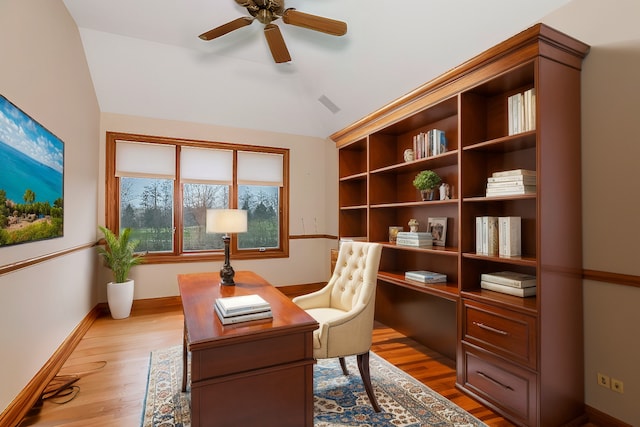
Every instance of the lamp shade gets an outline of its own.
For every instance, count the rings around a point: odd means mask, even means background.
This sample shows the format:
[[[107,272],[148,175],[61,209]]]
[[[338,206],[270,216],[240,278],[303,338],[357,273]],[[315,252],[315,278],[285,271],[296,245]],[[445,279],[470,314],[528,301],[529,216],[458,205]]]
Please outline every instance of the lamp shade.
[[[206,217],[206,233],[239,233],[247,231],[247,210],[231,209],[208,209]]]

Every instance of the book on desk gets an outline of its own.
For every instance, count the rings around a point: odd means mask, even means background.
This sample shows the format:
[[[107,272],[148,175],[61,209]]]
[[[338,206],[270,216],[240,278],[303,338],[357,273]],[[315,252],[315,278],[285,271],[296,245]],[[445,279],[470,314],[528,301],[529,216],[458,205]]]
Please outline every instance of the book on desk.
[[[250,295],[236,296],[231,297],[217,298],[214,304],[214,309],[222,324],[226,325],[255,320],[266,319],[273,317],[270,304],[261,297],[255,294]]]

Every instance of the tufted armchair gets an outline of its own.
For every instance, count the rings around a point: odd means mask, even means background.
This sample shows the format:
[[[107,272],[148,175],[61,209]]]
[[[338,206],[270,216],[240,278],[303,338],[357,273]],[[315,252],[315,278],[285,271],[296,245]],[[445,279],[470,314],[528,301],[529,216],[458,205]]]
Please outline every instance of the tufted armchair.
[[[319,323],[319,327],[313,334],[314,358],[321,359],[338,357],[344,374],[348,375],[344,356],[357,355],[358,367],[369,399],[375,411],[381,412],[373,391],[369,371],[369,351],[371,347],[375,304],[375,294],[377,282],[377,275],[382,249],[381,244],[361,242],[342,242],[340,248],[334,272],[327,285],[318,291],[294,298],[293,302],[302,308]]]

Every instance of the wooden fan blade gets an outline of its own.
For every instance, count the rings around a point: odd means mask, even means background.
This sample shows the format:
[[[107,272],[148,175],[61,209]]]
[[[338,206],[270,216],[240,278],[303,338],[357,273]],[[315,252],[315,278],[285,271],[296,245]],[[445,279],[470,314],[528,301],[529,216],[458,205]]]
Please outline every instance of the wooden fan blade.
[[[249,17],[241,17],[215,28],[200,35],[199,36],[200,39],[207,41],[217,38],[226,34],[230,32],[251,24],[253,22],[253,18]]]
[[[278,26],[274,24],[269,24],[265,26],[264,32],[266,39],[272,54],[273,58],[276,63],[282,63],[291,61],[291,58],[283,37]]]
[[[345,22],[334,20],[332,19],[300,12],[293,8],[288,8],[283,14],[282,18],[285,23],[337,36],[341,36],[347,33],[347,25]]]

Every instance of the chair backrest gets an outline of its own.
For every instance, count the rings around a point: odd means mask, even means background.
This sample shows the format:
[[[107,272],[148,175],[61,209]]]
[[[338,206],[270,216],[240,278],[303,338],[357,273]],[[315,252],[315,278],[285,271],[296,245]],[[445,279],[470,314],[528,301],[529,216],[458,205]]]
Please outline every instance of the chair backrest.
[[[330,306],[346,311],[350,311],[359,304],[369,305],[370,299],[375,297],[375,290],[377,282],[377,274],[379,266],[382,248],[381,244],[364,242],[342,242],[333,274],[328,284],[331,288]]]

